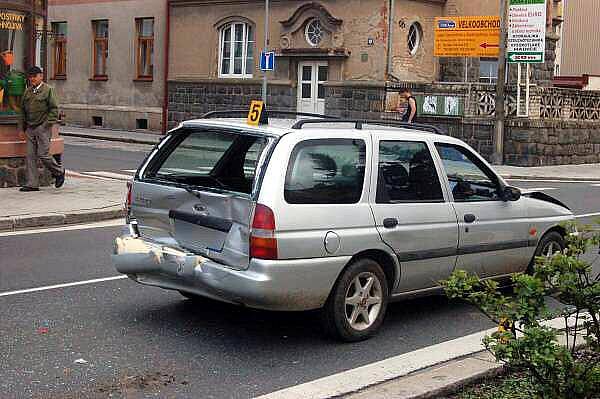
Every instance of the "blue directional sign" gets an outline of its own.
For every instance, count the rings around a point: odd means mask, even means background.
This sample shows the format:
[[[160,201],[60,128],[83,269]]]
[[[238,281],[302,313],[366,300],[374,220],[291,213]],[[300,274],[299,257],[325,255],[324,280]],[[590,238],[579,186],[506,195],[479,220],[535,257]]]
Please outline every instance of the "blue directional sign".
[[[260,70],[265,71],[273,71],[275,67],[275,52],[263,52],[265,51],[261,52],[260,63]]]

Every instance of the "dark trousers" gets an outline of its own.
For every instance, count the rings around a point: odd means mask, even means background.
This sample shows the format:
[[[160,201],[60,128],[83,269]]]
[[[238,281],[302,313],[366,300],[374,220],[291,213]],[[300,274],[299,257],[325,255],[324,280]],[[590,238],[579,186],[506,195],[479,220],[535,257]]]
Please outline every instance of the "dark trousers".
[[[27,140],[27,154],[26,158],[27,168],[27,187],[39,188],[38,163],[38,158],[42,163],[51,173],[55,177],[62,175],[65,169],[49,154],[51,136],[52,136],[51,130],[43,124],[33,128],[28,128],[25,133]]]

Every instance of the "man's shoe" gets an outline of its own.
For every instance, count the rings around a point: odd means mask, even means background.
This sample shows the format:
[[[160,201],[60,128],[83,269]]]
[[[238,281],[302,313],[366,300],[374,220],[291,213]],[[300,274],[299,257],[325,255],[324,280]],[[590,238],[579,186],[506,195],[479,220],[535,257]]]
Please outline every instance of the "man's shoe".
[[[55,187],[58,188],[62,187],[65,181],[65,172],[62,173],[62,174],[56,177],[55,178]]]
[[[40,189],[35,187],[32,187],[24,186],[20,188],[19,191],[24,192],[31,192],[40,191]]]

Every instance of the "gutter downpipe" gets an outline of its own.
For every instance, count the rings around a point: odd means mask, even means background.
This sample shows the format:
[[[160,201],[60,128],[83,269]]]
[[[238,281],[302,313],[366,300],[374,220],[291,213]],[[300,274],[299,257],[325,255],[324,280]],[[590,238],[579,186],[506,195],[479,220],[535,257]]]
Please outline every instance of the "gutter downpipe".
[[[165,33],[164,56],[163,55],[164,63],[164,79],[163,81],[164,89],[162,112],[162,134],[166,135],[168,128],[168,85],[169,63],[169,54],[170,32],[170,14],[171,0],[166,0],[166,26]]]
[[[390,80],[389,79],[390,76],[393,76],[392,71],[392,48],[393,40],[392,40],[394,24],[395,0],[389,0],[388,23],[387,49],[386,79]]]

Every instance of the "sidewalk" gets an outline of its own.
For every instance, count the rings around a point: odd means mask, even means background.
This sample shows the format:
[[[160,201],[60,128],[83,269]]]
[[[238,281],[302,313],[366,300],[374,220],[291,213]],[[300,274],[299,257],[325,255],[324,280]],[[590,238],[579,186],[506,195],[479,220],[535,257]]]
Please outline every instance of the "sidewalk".
[[[0,188],[1,203],[0,212],[0,231],[11,231],[37,227],[43,227],[79,223],[86,223],[118,218],[123,216],[123,204],[126,192],[126,184],[122,181],[84,177],[78,174],[68,171],[65,185],[58,190],[53,187],[42,187],[40,192],[21,193],[17,188]]]
[[[552,166],[530,167],[506,166],[508,165],[494,166],[494,168],[502,177],[510,179],[547,179],[569,181],[576,181],[580,180],[591,181],[600,181],[600,163],[598,164],[564,165]],[[97,129],[66,126],[61,126],[60,131],[61,135],[122,142],[155,145],[163,136],[159,134],[103,129]]]

